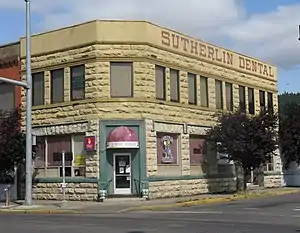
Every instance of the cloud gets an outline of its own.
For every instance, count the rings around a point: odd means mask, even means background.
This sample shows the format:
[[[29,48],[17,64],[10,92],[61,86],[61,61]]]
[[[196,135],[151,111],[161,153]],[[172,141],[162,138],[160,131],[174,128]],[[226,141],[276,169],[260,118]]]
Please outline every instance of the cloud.
[[[151,21],[160,25],[168,27],[207,41],[225,46],[236,51],[248,54],[273,63],[283,68],[289,69],[294,67],[300,63],[300,44],[297,40],[298,27],[296,23],[300,23],[300,4],[280,6],[272,12],[258,14],[247,16],[244,8],[240,0],[212,0],[203,2],[198,0],[175,1],[173,0],[153,0],[149,1],[141,0],[86,0],[82,1],[78,0],[32,0],[32,6],[33,14],[37,14],[42,20],[38,24],[39,30],[48,30],[95,19],[142,19]],[[21,4],[19,0],[0,0],[0,8],[13,9],[19,9],[25,6],[25,4]]]
[[[223,34],[235,42],[234,47],[242,49],[244,52],[252,54],[276,64],[283,68],[289,69],[297,66],[300,62],[300,44],[298,40],[298,27],[297,23],[300,23],[300,4],[293,4],[295,5],[284,6],[280,6],[274,11],[269,13],[254,15],[247,19],[244,19],[233,27],[222,31]]]

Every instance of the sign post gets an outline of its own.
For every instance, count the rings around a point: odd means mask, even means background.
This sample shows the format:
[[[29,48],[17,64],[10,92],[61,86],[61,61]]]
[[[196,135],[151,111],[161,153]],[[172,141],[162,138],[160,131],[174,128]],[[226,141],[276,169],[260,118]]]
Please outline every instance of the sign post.
[[[66,188],[65,173],[65,151],[62,151],[62,176],[63,179],[61,184],[62,194],[62,202],[65,203],[66,201],[65,196],[66,192]]]

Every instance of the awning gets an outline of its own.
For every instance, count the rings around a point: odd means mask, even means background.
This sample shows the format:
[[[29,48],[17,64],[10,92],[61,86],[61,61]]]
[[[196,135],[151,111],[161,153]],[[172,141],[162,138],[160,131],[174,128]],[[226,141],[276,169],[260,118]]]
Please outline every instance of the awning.
[[[139,148],[139,145],[138,138],[134,130],[130,129],[129,127],[121,126],[120,126],[111,131],[107,139],[107,148]]]

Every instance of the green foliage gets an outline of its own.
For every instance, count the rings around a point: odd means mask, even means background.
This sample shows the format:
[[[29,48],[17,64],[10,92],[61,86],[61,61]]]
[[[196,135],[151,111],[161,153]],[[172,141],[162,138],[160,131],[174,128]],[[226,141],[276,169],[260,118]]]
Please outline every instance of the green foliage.
[[[278,95],[279,112],[280,118],[284,117],[285,113],[285,106],[291,103],[300,103],[300,93],[291,93],[285,92],[285,93]]]
[[[300,99],[300,93],[288,93],[286,92],[278,96],[279,105],[280,121],[280,128],[279,132],[280,142],[280,146],[281,152],[283,156],[283,160],[285,168],[287,169],[291,161],[295,162],[300,163],[300,120],[300,105],[299,107]]]
[[[293,102],[287,102],[283,107],[282,112],[283,114],[280,120],[280,128],[279,132],[280,138],[280,144],[282,155],[283,155],[285,168],[288,168],[290,162],[294,161],[300,164],[300,104]]]
[[[211,143],[212,146],[214,146],[216,151],[228,155],[228,160],[236,162],[242,166],[245,172],[248,170],[256,168],[268,161],[278,147],[278,135],[277,131],[278,127],[278,118],[277,114],[271,114],[266,111],[262,111],[259,115],[253,116],[238,112],[222,114],[218,116],[218,124],[208,131],[207,137],[207,141]]]
[[[12,176],[11,174],[14,170],[14,166],[18,164],[23,163],[25,154],[25,149],[26,145],[25,140],[25,135],[21,131],[21,110],[18,108],[10,112],[0,112],[0,179],[4,180]]]

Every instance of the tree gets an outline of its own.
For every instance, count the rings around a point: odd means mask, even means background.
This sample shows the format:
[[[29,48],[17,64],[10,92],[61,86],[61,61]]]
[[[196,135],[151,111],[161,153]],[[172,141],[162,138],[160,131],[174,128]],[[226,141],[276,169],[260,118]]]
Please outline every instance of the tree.
[[[251,116],[237,111],[237,112],[218,115],[218,123],[212,129],[208,131],[207,140],[217,152],[228,155],[227,159],[238,164],[243,168],[244,178],[243,188],[246,190],[246,176],[247,172],[260,166],[268,162],[275,151],[278,147],[278,118],[277,114],[272,114],[266,111],[262,111],[259,115]]]
[[[282,117],[285,115],[285,106],[291,103],[299,103],[300,101],[300,93],[291,93],[285,92],[282,94],[278,95],[279,111],[279,116]]]
[[[12,111],[4,111],[0,112],[0,175],[1,179],[8,179],[14,177],[11,175],[14,170],[14,166],[24,162],[25,150],[26,145],[25,142],[25,136],[21,129],[21,108],[17,108]]]
[[[287,169],[291,162],[295,162],[300,163],[300,104],[295,102],[290,102],[285,104],[282,108],[282,115],[280,119],[280,128],[279,132],[280,140],[280,148],[284,159],[284,165]]]

